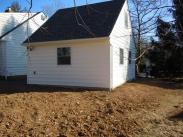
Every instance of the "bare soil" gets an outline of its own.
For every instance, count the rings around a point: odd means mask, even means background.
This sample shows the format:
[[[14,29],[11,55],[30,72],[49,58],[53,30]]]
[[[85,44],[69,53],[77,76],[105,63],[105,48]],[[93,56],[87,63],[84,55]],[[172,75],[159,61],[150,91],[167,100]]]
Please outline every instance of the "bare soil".
[[[183,137],[183,82],[178,83],[166,81],[143,79],[138,80],[124,85],[111,92],[105,91],[91,91],[83,89],[68,89],[52,87],[36,86],[29,86],[23,81],[0,81],[0,136],[4,137],[74,137]]]

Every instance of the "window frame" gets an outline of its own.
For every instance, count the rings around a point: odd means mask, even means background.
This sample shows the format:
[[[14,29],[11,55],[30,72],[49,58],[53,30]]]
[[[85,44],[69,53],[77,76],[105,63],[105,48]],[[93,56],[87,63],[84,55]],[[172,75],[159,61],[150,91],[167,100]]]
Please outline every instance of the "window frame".
[[[129,24],[129,18],[128,13],[129,12],[125,11],[125,17],[124,21],[125,19],[124,25],[125,23],[125,28],[127,28],[128,30]]]
[[[57,49],[57,65],[60,66],[65,66],[63,65],[67,66],[71,65],[71,47],[60,47],[58,48]],[[62,49],[69,49],[69,55],[58,55],[60,54],[62,53],[58,53],[60,52],[58,51]],[[67,59],[68,58],[69,62],[68,60],[68,63],[66,59],[63,63],[58,59],[65,59],[63,58]],[[65,54],[67,54],[66,52]]]
[[[119,48],[119,64],[122,65],[124,64],[124,49],[123,48]]]
[[[130,64],[132,64],[132,53],[130,49],[128,57],[129,63]]]

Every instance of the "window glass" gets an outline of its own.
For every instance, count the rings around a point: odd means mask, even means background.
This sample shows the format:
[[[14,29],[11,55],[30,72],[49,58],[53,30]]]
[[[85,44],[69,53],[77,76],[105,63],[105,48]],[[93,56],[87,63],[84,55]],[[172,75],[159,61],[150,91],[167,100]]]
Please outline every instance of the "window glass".
[[[121,47],[120,49],[120,64],[123,64],[124,62],[124,51]]]
[[[125,12],[125,27],[128,28],[128,14],[129,13]]]
[[[131,64],[132,60],[132,54],[130,50],[129,53],[129,59],[128,57],[129,61],[129,64]]]
[[[69,47],[65,47],[63,48],[58,48],[57,51],[57,64],[60,65],[70,65],[71,63],[71,49]]]

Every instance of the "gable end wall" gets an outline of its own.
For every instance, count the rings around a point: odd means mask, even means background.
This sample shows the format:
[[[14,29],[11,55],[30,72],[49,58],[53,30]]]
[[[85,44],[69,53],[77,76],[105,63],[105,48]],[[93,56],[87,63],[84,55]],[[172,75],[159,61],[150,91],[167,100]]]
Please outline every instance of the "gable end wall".
[[[130,50],[132,53],[132,59],[135,59],[136,53],[135,45],[134,44],[134,40],[132,36],[132,32],[130,18],[129,14],[128,10],[128,6],[127,1],[126,1],[122,9],[114,27],[112,31],[110,36],[111,52],[111,87],[114,88],[115,88],[128,81],[135,79],[135,61],[131,61],[133,62],[130,64],[128,63],[129,59],[128,56]],[[124,51],[124,64],[121,65],[120,62],[120,49],[121,47]],[[125,25],[125,13],[127,13],[128,15],[128,29]]]

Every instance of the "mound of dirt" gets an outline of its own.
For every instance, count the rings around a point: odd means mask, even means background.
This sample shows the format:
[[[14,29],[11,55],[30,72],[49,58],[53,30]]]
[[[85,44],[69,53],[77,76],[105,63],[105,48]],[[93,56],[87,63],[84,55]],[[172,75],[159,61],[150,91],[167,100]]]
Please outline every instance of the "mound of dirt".
[[[41,87],[41,92],[38,92],[37,86],[35,92],[34,88],[26,87],[25,85],[17,84],[16,91],[19,87],[29,93],[17,93],[9,94],[4,92],[0,96],[0,136],[18,137],[22,136],[31,137],[46,137],[44,136],[53,137],[99,137],[133,137],[146,132],[145,130],[148,123],[158,123],[157,120],[151,120],[155,117],[151,114],[156,112],[156,115],[163,115],[158,110],[168,111],[168,108],[164,108],[163,104],[166,102],[166,98],[165,93],[173,97],[180,95],[162,88],[149,85],[134,83],[128,83],[112,92],[104,91],[88,91],[82,90],[82,92],[77,92],[60,89],[45,89],[45,92]],[[11,84],[7,85],[11,87]],[[171,104],[175,106],[175,103]]]

